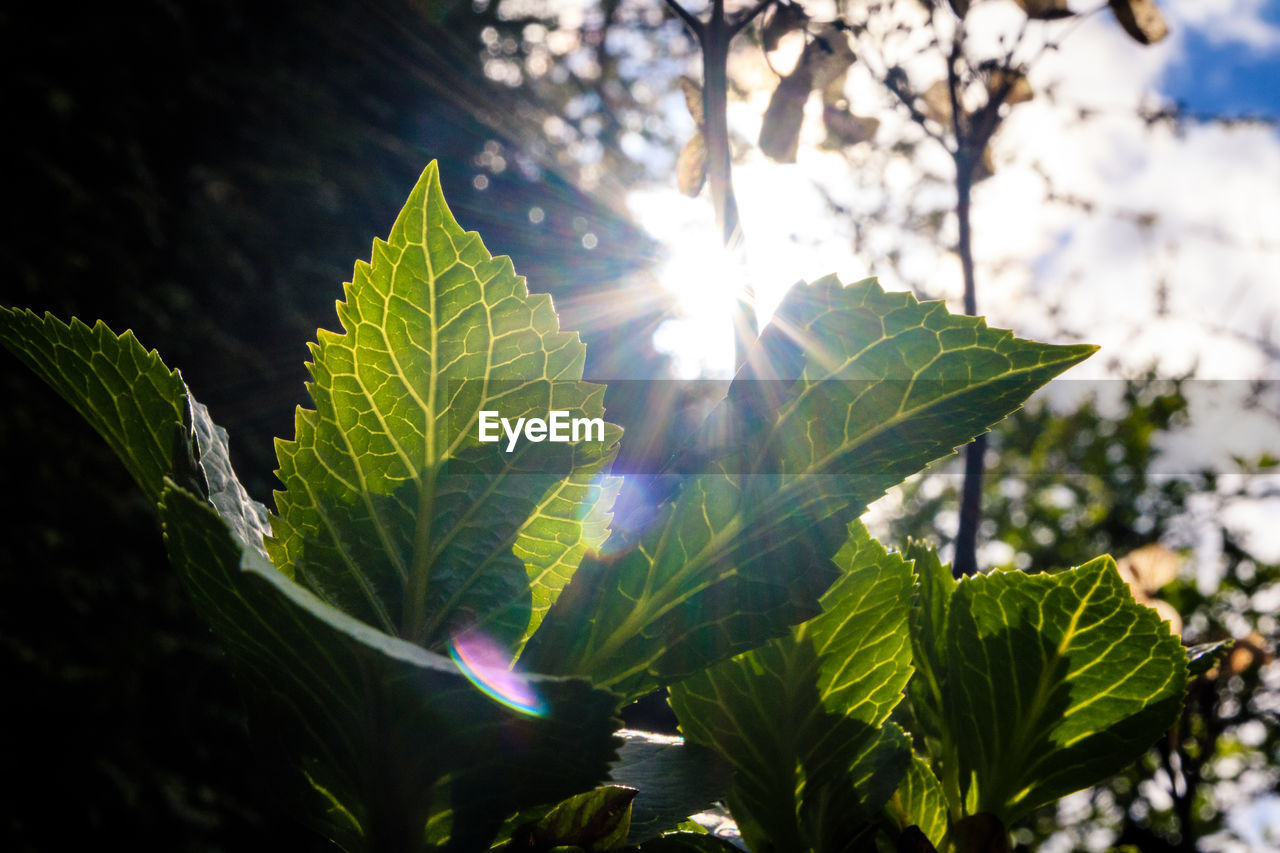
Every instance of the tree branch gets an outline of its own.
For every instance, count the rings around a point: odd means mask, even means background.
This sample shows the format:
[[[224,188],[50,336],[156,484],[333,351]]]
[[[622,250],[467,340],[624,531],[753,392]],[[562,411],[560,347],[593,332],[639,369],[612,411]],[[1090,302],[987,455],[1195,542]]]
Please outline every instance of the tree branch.
[[[705,37],[705,28],[704,24],[687,10],[676,0],[665,0],[667,5],[686,25],[701,44]]]
[[[777,0],[761,0],[756,5],[745,13],[736,21],[731,23],[729,27],[730,37],[734,36],[740,32],[753,20],[762,13],[770,6],[774,4]]]

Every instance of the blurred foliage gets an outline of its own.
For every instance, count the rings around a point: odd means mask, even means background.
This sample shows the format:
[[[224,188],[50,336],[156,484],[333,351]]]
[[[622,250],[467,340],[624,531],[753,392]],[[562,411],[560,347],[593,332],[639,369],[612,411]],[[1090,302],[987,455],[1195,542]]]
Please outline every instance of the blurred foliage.
[[[1227,812],[1274,791],[1280,779],[1280,666],[1275,663],[1280,565],[1266,563],[1250,553],[1246,533],[1231,522],[1228,507],[1267,496],[1265,475],[1275,473],[1275,459],[1235,460],[1234,471],[1195,470],[1161,474],[1162,444],[1187,426],[1191,379],[1157,380],[1150,374],[1133,379],[1103,381],[1068,407],[1039,398],[1004,421],[992,432],[984,490],[983,538],[988,565],[1045,572],[1079,564],[1102,552],[1122,557],[1159,541],[1179,555],[1177,576],[1154,593],[1182,616],[1184,642],[1190,645],[1232,638],[1236,646],[1221,662],[1190,686],[1185,715],[1138,764],[1101,786],[1037,813],[1015,836],[1035,849],[1052,838],[1053,851],[1083,851],[1127,843],[1147,853],[1199,850],[1210,837],[1229,850],[1249,850]],[[944,471],[916,479],[902,489],[903,511],[890,522],[891,542],[920,536],[945,545],[953,534],[960,475]]]

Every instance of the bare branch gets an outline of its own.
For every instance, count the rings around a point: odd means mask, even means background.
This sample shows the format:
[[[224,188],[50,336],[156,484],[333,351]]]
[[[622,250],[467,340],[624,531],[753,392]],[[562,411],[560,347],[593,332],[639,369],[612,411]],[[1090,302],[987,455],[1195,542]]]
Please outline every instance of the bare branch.
[[[777,1],[775,0],[761,0],[757,4],[744,14],[736,21],[731,23],[729,27],[730,37],[734,36],[740,32],[753,20]]]
[[[687,10],[676,0],[665,0],[667,5],[686,25],[701,44],[704,39],[705,28],[704,24]]]

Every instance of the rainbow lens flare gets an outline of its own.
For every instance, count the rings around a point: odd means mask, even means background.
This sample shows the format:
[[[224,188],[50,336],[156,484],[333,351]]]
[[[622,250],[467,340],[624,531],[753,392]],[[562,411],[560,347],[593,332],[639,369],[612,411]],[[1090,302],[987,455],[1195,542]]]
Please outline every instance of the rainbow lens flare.
[[[509,655],[502,647],[484,635],[473,630],[453,635],[448,652],[464,675],[482,692],[501,705],[523,714],[538,717],[545,716],[548,707],[529,681],[525,680],[510,668]]]

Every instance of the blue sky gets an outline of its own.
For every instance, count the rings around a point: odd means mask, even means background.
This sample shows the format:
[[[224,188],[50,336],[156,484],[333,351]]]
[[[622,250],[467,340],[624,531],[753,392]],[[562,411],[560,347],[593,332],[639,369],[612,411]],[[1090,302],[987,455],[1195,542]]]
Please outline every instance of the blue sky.
[[[1249,47],[1237,41],[1213,38],[1203,30],[1193,29],[1185,33],[1185,58],[1169,69],[1162,83],[1162,89],[1195,113],[1247,114],[1280,117],[1280,47]],[[1269,0],[1259,11],[1258,18],[1280,29],[1280,0]]]

